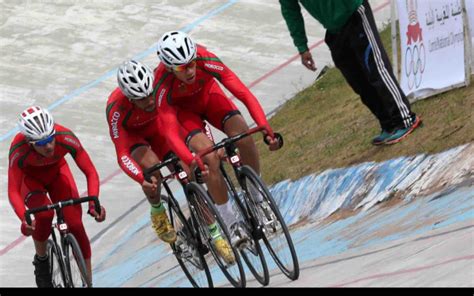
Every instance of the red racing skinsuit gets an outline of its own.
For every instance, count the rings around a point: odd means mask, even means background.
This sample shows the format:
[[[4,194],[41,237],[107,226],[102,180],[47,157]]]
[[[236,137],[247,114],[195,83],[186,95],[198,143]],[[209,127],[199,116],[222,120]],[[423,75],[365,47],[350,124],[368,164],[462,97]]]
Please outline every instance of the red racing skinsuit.
[[[9,199],[12,206],[19,219],[23,221],[26,208],[34,208],[69,199],[79,197],[78,190],[71,172],[65,158],[66,154],[70,153],[77,165],[86,176],[89,196],[98,196],[100,183],[97,172],[88,154],[72,131],[58,124],[55,124],[55,144],[54,157],[46,158],[35,151],[23,134],[17,134],[11,145],[9,154],[8,187]],[[82,222],[82,205],[64,207],[63,211],[65,220],[70,230],[78,241],[85,259],[91,258],[91,250],[90,243]],[[34,240],[42,242],[47,240],[50,234],[54,211],[49,211],[34,214],[36,225],[33,235]]]
[[[132,104],[119,88],[116,88],[108,98],[106,111],[109,128],[110,136],[115,146],[118,163],[123,171],[134,180],[140,184],[144,181],[143,171],[139,164],[134,160],[131,154],[134,149],[141,146],[150,146],[161,161],[172,151],[168,147],[166,140],[163,134],[158,114],[157,108],[152,112],[147,112],[139,108]]]
[[[186,140],[201,131],[205,133],[205,120],[220,130],[224,132],[224,123],[232,116],[240,113],[235,105],[223,92],[216,80],[223,84],[235,97],[244,103],[257,125],[266,127],[267,131],[272,138],[273,133],[268,123],[264,112],[257,99],[241,81],[218,57],[201,46],[197,46],[196,77],[194,84],[188,85],[181,81],[172,73],[167,70],[162,62],[155,71],[154,92],[159,107],[160,117],[163,121],[169,145],[176,154],[188,165],[192,162],[193,157],[182,139],[178,137],[176,131],[178,123],[182,125],[186,131]]]

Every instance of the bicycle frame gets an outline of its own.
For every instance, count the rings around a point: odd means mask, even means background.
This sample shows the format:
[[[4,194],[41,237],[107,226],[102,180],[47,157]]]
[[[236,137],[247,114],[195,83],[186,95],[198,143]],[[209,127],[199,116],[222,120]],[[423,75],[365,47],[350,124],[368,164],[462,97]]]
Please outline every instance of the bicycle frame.
[[[223,148],[225,151],[225,159],[232,167],[237,178],[240,178],[242,163],[236,148],[236,142],[253,134],[264,130],[264,127],[255,127],[243,133],[224,139],[220,142],[200,152],[198,156],[202,157],[208,154]],[[259,225],[254,216],[248,213],[251,210],[242,202],[236,189],[230,178],[225,170],[222,162],[221,161],[220,168],[228,188],[231,192],[236,202],[241,209],[246,212],[247,217],[252,224],[252,234],[256,240],[260,240],[262,237],[262,229]],[[277,134],[280,139],[281,135]],[[243,198],[246,199],[245,195]]]
[[[179,163],[179,158],[174,155],[172,157],[145,170],[144,169],[144,173],[145,179],[149,182],[151,182],[151,177],[155,171],[160,171],[160,176],[162,179],[162,184],[165,189],[167,193],[169,198],[168,202],[173,204],[178,208],[180,208],[179,202],[175,199],[173,194],[167,182],[168,180],[177,179],[180,183],[183,189],[184,189],[186,185],[190,183],[189,177],[185,170]],[[170,175],[165,176],[161,173],[161,169],[168,166],[172,166],[173,170]],[[192,229],[197,230],[197,226],[193,224],[196,222],[191,219],[191,225],[189,225]],[[202,247],[201,241],[198,246]],[[197,242],[190,242],[194,244]]]
[[[163,186],[168,194],[172,202],[179,205],[167,183],[168,180],[176,179],[179,181],[183,188],[190,182],[188,175],[183,168],[179,163],[179,159],[175,156],[172,157],[145,170],[144,169],[144,173],[145,179],[149,182],[151,182],[151,177],[155,171],[160,171],[160,178],[161,176]],[[161,173],[161,169],[169,166],[173,166],[173,170],[170,175],[165,176]]]
[[[203,230],[203,222],[209,225],[216,223],[223,225],[222,219],[219,215],[217,209],[214,208],[214,203],[211,198],[207,194],[206,190],[200,186],[202,182],[191,182],[186,172],[180,164],[177,157],[173,157],[144,171],[145,179],[151,182],[151,174],[156,171],[168,165],[173,165],[173,169],[171,175],[167,176],[163,176],[160,170],[160,176],[163,180],[162,183],[169,196],[170,207],[179,208],[179,205],[167,183],[168,180],[176,177],[183,187],[190,212],[187,224],[192,232],[192,240],[188,242],[195,246],[201,257],[210,251],[215,259],[219,267],[234,286],[245,287],[245,276],[242,265],[238,256],[238,251],[232,248],[237,262],[236,266],[239,275],[238,279],[227,270],[227,265],[222,260],[216,252],[215,247],[209,246],[210,242],[209,237]],[[204,199],[191,197],[188,194],[188,190],[193,190],[195,193],[201,191],[205,195]],[[227,228],[220,228],[224,235],[230,241]],[[179,253],[174,253],[179,259]],[[200,189],[196,191],[196,186]],[[201,259],[205,262],[204,258]]]
[[[160,175],[162,179],[162,184],[170,199],[169,201],[175,205],[180,209],[179,203],[174,197],[170,188],[167,182],[168,180],[177,179],[180,183],[183,189],[191,182],[188,175],[184,169],[179,163],[179,158],[174,155],[172,157],[160,163],[155,165],[148,169],[144,170],[144,174],[145,178],[150,183],[152,174],[156,171],[160,171]],[[161,169],[169,166],[173,166],[173,170],[170,175],[165,176],[161,173]],[[196,230],[197,230],[194,219],[190,219],[191,223],[191,227]],[[200,242],[199,246],[203,245]]]
[[[295,280],[299,277],[299,265],[295,249],[287,227],[281,214],[267,187],[253,170],[242,164],[236,149],[236,142],[256,132],[263,130],[260,126],[245,132],[225,139],[211,147],[199,153],[201,157],[207,154],[222,148],[225,149],[227,161],[232,165],[238,182],[245,191],[248,189],[242,180],[251,176],[260,187],[258,189],[267,199],[271,201],[270,208],[273,213],[275,221],[279,221],[282,231],[280,235],[284,235],[288,249],[291,256],[291,268],[287,267],[286,263],[282,263],[280,256],[274,249],[267,236],[266,231],[266,225],[271,225],[266,222],[263,224],[259,222],[257,216],[253,210],[255,205],[253,198],[249,197],[249,194],[243,194],[242,198],[245,202],[245,208],[238,194],[223,166],[222,161],[220,168],[228,188],[232,191],[236,201],[249,220],[252,225],[252,234],[256,240],[263,239],[270,253],[277,265],[288,278]],[[281,148],[284,143],[281,134],[275,133],[277,139]],[[269,144],[267,141],[265,141],[268,146]]]

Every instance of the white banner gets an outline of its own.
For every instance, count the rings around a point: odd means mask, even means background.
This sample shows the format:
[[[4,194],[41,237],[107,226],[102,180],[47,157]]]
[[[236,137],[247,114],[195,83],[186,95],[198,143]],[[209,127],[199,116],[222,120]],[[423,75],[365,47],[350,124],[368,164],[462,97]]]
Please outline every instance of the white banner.
[[[466,0],[465,2],[466,6],[469,23],[471,34],[471,36],[474,42],[474,0]]]
[[[401,50],[401,87],[407,95],[423,96],[423,93],[445,89],[465,82],[465,56],[463,20],[461,0],[432,0],[428,1],[406,0],[397,0],[400,24]]]
[[[474,72],[474,0],[466,0],[465,2],[466,6],[469,27],[470,29],[472,43],[471,41],[471,63],[472,67],[471,68],[473,74]]]

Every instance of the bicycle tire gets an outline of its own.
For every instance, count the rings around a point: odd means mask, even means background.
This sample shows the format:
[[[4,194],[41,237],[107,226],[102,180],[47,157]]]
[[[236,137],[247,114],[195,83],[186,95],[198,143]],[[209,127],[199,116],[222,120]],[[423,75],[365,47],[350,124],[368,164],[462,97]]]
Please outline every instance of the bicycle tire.
[[[177,232],[177,242],[170,245],[176,258],[183,271],[193,287],[197,288],[206,287],[211,288],[214,286],[209,268],[205,259],[201,241],[196,232],[191,230],[191,227],[185,217],[178,205],[171,201],[167,202],[169,206],[170,221]],[[202,272],[201,277],[206,277],[201,280],[197,279],[196,273],[199,273]],[[184,248],[181,243],[177,243],[181,240],[185,244]],[[177,220],[181,223],[181,227],[177,224]],[[192,258],[187,257],[191,254]],[[192,259],[197,260],[197,263]]]
[[[67,279],[65,271],[64,263],[62,255],[59,247],[53,240],[49,239],[47,243],[47,250],[49,258],[50,268],[50,272],[52,276],[52,283],[54,288],[63,288],[67,287]]]
[[[188,201],[188,203],[193,221],[197,226],[204,244],[208,247],[218,266],[225,276],[234,287],[246,287],[246,282],[244,269],[240,259],[239,252],[230,243],[230,236],[227,228],[213,202],[202,186],[194,182],[191,182],[185,186],[185,191]],[[220,228],[222,237],[225,239],[230,246],[235,258],[235,263],[231,265],[227,265],[219,255],[212,242],[207,223],[205,220],[203,212],[203,205],[207,207],[207,213],[211,215]],[[233,268],[237,266],[237,270]]]
[[[256,198],[252,196],[252,200],[259,209],[261,214],[260,219],[262,225],[270,222],[269,217],[263,217],[265,214],[262,204],[268,205],[273,215],[271,219],[275,218],[280,226],[281,226],[279,230],[272,221],[273,227],[264,226],[265,231],[263,231],[263,240],[270,254],[279,268],[286,276],[292,280],[297,280],[299,277],[299,264],[294,245],[287,226],[272,196],[267,187],[261,179],[250,166],[242,166],[239,171],[239,179],[241,186],[245,188],[248,195],[253,195],[247,187],[247,180],[255,187],[263,198],[261,204],[257,206]],[[287,248],[283,247],[274,247],[271,242],[280,237],[282,233],[286,241]],[[279,253],[283,251],[288,248],[291,259],[284,263],[283,256]],[[271,228],[277,229],[275,231],[271,232]],[[264,223],[264,219],[269,220]],[[280,229],[281,233],[278,233]]]
[[[263,251],[258,240],[252,240],[255,245],[255,250],[253,251],[248,247],[247,247],[240,251],[241,254],[247,266],[255,278],[261,285],[265,286],[269,285],[270,277],[267,264],[264,255]],[[256,260],[259,260],[261,265],[261,271],[258,271],[256,265],[252,259],[254,256]]]
[[[221,171],[223,175],[230,194],[234,199],[236,203],[238,211],[240,211],[240,216],[244,217],[246,225],[252,228],[250,232],[251,236],[251,242],[254,247],[250,246],[247,246],[239,251],[243,259],[249,269],[255,278],[261,285],[266,286],[269,284],[270,278],[268,268],[264,254],[259,242],[259,237],[262,236],[258,234],[260,230],[258,229],[257,210],[253,207],[253,203],[249,202],[248,198],[244,198],[245,204],[241,200],[237,191],[234,185],[227,174],[223,166],[221,166]]]
[[[73,234],[69,233],[64,237],[64,252],[68,277],[69,287],[92,287],[91,281],[87,271],[85,261],[78,243],[76,239]],[[75,270],[74,265],[78,270],[78,275],[76,273],[72,274]]]

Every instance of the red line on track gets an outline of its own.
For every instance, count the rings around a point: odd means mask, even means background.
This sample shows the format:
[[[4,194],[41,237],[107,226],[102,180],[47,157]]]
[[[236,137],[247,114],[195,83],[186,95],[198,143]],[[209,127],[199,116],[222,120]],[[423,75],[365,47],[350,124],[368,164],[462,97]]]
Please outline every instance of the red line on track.
[[[337,284],[330,287],[343,287],[356,284],[364,281],[378,279],[391,277],[401,275],[416,273],[425,270],[433,269],[434,268],[448,264],[460,261],[469,260],[474,260],[474,255],[470,255],[472,256],[467,256],[456,258],[451,259],[446,261],[430,265],[413,268],[409,269],[405,269],[394,272],[384,273],[377,274],[361,278],[338,284]]]

